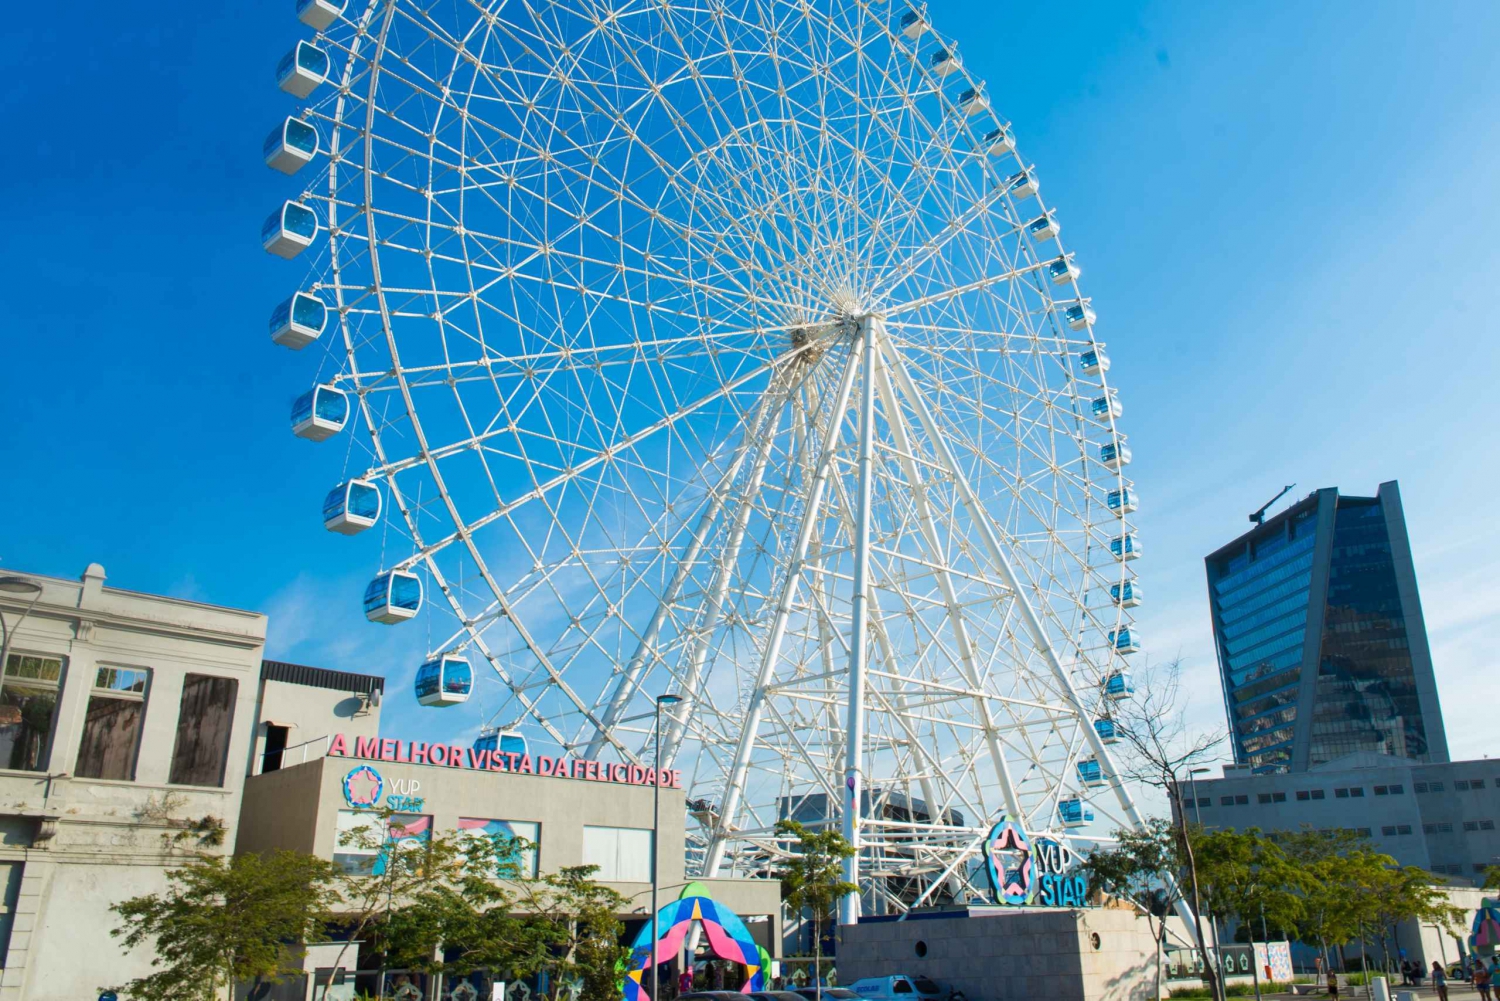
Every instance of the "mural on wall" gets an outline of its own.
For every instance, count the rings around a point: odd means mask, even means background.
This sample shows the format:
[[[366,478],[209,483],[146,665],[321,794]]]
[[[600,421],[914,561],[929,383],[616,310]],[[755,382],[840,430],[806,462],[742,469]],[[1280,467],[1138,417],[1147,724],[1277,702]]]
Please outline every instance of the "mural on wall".
[[[763,953],[740,918],[726,906],[713,900],[704,884],[693,882],[685,886],[678,900],[661,907],[657,917],[658,937],[655,950],[660,962],[668,962],[679,953],[695,921],[701,923],[711,951],[717,958],[726,959],[745,967],[747,979],[736,990],[743,992],[764,990],[766,985],[766,966]],[[634,940],[624,982],[624,1001],[651,1001],[649,989],[652,948],[651,940],[652,924],[648,919]]]
[[[1485,950],[1488,955],[1500,942],[1500,899],[1486,897],[1482,900],[1480,908],[1475,913],[1469,938],[1469,944],[1476,950]]]

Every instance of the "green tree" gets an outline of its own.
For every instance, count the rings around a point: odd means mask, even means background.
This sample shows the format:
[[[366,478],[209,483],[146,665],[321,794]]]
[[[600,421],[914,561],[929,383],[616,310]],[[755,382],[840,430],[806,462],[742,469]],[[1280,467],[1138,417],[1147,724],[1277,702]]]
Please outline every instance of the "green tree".
[[[111,905],[122,921],[112,932],[127,948],[154,947],[156,972],[117,988],[130,997],[160,1001],[207,1001],[243,982],[276,982],[302,971],[300,959],[285,944],[324,941],[324,925],[337,898],[337,873],[330,862],[293,851],[279,851],[265,855],[249,854],[229,857],[202,855],[167,873],[168,890]]]
[[[516,915],[514,905],[526,883],[517,861],[531,845],[518,838],[466,835],[459,838],[453,866],[398,901],[370,928],[371,947],[384,954],[388,965],[446,976],[464,976],[481,968],[502,971],[511,979],[528,976],[548,965],[551,945],[559,937],[547,924]]]
[[[828,913],[844,896],[857,891],[857,886],[843,879],[842,863],[855,854],[855,850],[839,831],[829,830],[813,831],[795,820],[784,819],[777,822],[776,830],[779,835],[796,839],[791,856],[776,874],[781,882],[783,900],[796,912],[811,910],[814,927],[815,964],[814,978],[817,994],[821,998],[821,934],[824,920]]]
[[[618,1001],[623,997],[622,974],[631,950],[619,944],[624,928],[617,914],[628,902],[623,896],[594,880],[598,866],[567,867],[526,884],[527,923],[534,943],[544,945],[548,955],[547,966],[558,980],[579,985],[579,1001]]]
[[[1122,829],[1115,832],[1115,844],[1110,847],[1096,847],[1084,858],[1081,868],[1088,876],[1091,891],[1099,891],[1133,902],[1148,915],[1156,945],[1156,997],[1162,998],[1162,953],[1165,939],[1166,921],[1174,901],[1170,888],[1181,867],[1178,834],[1172,822],[1162,818],[1150,818],[1142,830]]]

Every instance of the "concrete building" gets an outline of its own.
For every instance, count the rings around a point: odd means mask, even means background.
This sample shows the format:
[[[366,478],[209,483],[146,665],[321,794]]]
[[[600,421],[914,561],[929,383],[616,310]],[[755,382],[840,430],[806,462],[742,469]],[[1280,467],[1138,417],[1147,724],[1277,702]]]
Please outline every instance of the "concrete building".
[[[1318,766],[1303,773],[1255,774],[1243,766],[1225,766],[1222,778],[1199,779],[1182,787],[1190,818],[1209,828],[1240,829],[1256,827],[1264,831],[1349,830],[1369,839],[1375,848],[1405,865],[1421,867],[1465,886],[1481,882],[1484,868],[1500,863],[1500,760],[1425,763],[1363,753]]]
[[[1447,762],[1448,751],[1398,486],[1393,481],[1381,484],[1374,498],[1341,496],[1335,487],[1318,490],[1206,557],[1210,608],[1235,761],[1259,772],[1302,771],[1364,751],[1424,762]]]
[[[0,1000],[73,1001],[150,972],[150,953],[123,951],[109,932],[116,926],[111,904],[165,888],[165,872],[191,850],[228,850],[235,840],[245,763],[249,756],[267,618],[256,613],[106,587],[104,568],[92,563],[78,581],[0,572],[0,608],[6,652],[0,686],[0,914]]]

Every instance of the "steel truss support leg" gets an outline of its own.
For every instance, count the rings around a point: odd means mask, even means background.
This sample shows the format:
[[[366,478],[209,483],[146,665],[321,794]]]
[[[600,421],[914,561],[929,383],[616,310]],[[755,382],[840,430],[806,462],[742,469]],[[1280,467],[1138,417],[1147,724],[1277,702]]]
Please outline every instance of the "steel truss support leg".
[[[598,730],[583,754],[586,759],[593,760],[609,741],[608,735],[623,716],[649,662],[658,658],[656,644],[660,631],[699,559],[712,527],[723,508],[727,493],[732,488],[747,455],[755,448],[763,458],[768,450],[771,436],[766,434],[765,419],[776,411],[770,404],[782,386],[779,376],[773,375],[754,418],[739,446],[729,468],[710,492],[707,505],[691,536],[674,574],[613,693]]]
[[[905,417],[896,403],[886,367],[882,364],[879,370],[879,386],[893,440],[903,472],[909,483],[920,529],[934,561],[939,561],[943,550],[920,471],[911,456],[915,454],[907,429]],[[977,698],[974,702],[1009,816],[1025,822],[1008,762],[1001,746],[990,705],[984,698]],[[938,579],[966,681],[977,692],[982,686],[972,644],[951,574],[941,571]]]
[[[884,328],[879,318],[868,317],[862,322],[861,355],[862,384],[859,414],[859,447],[857,463],[857,493],[855,515],[851,637],[848,659],[848,698],[846,732],[845,806],[842,819],[843,835],[855,851],[844,863],[844,879],[857,888],[840,899],[839,923],[856,924],[860,914],[860,824],[862,809],[866,671],[868,654],[870,521],[872,497],[875,379],[877,345]]]
[[[791,555],[753,689],[746,708],[743,726],[724,793],[718,829],[714,833],[705,858],[705,876],[718,876],[729,837],[736,822],[769,687],[780,657],[780,652],[813,533],[821,516],[822,502],[859,361],[864,332],[860,330],[855,336],[823,438],[815,473],[809,487],[797,538]]]
[[[1045,660],[1065,700],[1072,706],[1080,721],[1080,727],[1109,780],[1126,816],[1136,829],[1143,829],[1143,820],[1114,766],[1111,756],[1092,725],[1092,715],[1082,701],[1069,675],[1059,659],[1041,620],[1011,565],[988,513],[955,459],[946,439],[931,413],[923,396],[913,384],[899,353],[887,350],[883,354],[898,389],[916,414],[940,463],[954,482],[964,508],[981,535],[985,549],[1001,578],[1012,591],[1023,622],[1037,650]]]

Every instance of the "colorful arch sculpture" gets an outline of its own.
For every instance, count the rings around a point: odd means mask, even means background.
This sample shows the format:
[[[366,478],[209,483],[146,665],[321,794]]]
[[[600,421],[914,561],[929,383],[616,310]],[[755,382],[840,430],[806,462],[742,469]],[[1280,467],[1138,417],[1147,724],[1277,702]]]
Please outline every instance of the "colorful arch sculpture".
[[[746,966],[748,976],[740,992],[765,990],[765,962],[763,953],[738,915],[723,905],[714,901],[701,883],[693,882],[684,887],[679,899],[660,908],[657,921],[660,936],[656,944],[656,954],[665,959],[676,955],[695,921],[701,921],[711,950],[715,956]],[[625,1001],[652,1001],[647,987],[652,953],[650,939],[652,924],[648,921],[641,929],[632,945],[623,986]]]
[[[1476,910],[1469,939],[1471,947],[1478,949],[1492,949],[1500,944],[1500,900],[1486,897],[1482,900],[1481,907]]]

